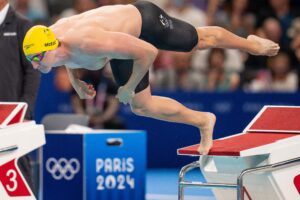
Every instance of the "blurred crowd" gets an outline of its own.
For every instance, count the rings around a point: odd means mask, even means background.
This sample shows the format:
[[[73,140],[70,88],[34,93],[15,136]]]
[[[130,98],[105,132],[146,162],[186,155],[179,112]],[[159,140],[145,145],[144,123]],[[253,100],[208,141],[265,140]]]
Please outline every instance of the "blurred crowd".
[[[281,50],[277,56],[271,58],[252,56],[241,51],[233,50],[214,49],[187,53],[178,53],[163,51],[160,52],[151,70],[151,81],[152,89],[157,90],[209,91],[232,91],[240,89],[249,92],[294,92],[298,90],[299,82],[300,38],[300,1],[296,0],[262,0],[258,1],[242,0],[150,0],[165,9],[170,15],[188,22],[195,26],[221,26],[231,31],[240,36],[245,37],[251,34],[255,34],[274,41],[280,44]],[[16,0],[13,3],[15,8],[20,12],[38,24],[43,24],[50,25],[59,19],[81,13],[101,6],[117,4],[124,4],[133,3],[133,0]]]
[[[165,2],[164,7],[168,12],[175,17],[186,21],[196,26],[214,25],[223,27],[242,37],[246,37],[253,34],[272,40],[280,44],[281,50],[277,56],[271,58],[252,56],[241,51],[233,50],[214,49],[189,53],[174,53],[161,51],[153,69],[152,84],[154,88],[172,90],[179,89],[191,91],[226,91],[243,90],[249,92],[297,92],[299,84],[299,63],[300,57],[299,53],[300,41],[300,2],[289,0],[263,0],[259,1],[239,0],[211,0],[205,1],[171,0]]]

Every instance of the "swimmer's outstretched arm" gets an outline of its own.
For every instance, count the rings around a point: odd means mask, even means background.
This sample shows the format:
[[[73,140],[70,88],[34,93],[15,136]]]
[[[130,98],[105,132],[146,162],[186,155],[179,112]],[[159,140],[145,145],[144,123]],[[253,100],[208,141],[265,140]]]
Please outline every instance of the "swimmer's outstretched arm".
[[[92,85],[88,84],[83,81],[80,80],[78,76],[77,70],[75,69],[71,69],[66,66],[66,69],[71,83],[74,89],[77,93],[81,100],[82,99],[91,99],[95,97],[96,93],[96,92]]]
[[[198,36],[198,44],[197,49],[218,48],[224,48],[237,49],[245,51],[253,55],[273,56],[277,54],[280,48],[279,45],[269,40],[258,37],[254,35],[250,35],[247,39],[238,36],[223,28],[215,26],[210,26],[206,27],[201,27],[197,28]]]

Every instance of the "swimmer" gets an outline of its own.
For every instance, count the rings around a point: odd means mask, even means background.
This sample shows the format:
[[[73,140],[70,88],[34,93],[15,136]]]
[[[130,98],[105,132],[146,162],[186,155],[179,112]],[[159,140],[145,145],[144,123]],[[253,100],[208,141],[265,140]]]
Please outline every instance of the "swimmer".
[[[194,27],[187,23],[171,17],[155,4],[145,1],[139,1],[133,4],[106,6],[91,10],[81,14],[61,19],[49,27],[37,25],[28,31],[23,42],[23,49],[27,58],[35,68],[46,74],[54,67],[65,66],[68,72],[71,83],[81,99],[93,98],[96,92],[92,86],[80,80],[77,75],[76,70],[82,68],[89,70],[96,70],[100,69],[110,62],[114,78],[119,86],[117,97],[121,103],[130,104],[132,112],[140,116],[144,116],[166,121],[188,124],[196,127],[200,130],[201,140],[198,151],[202,154],[207,154],[212,146],[212,136],[216,118],[213,113],[195,111],[187,108],[173,99],[157,96],[152,96],[149,83],[149,69],[156,57],[159,49],[181,52],[187,52],[217,47],[239,49],[254,55],[273,56],[278,53],[279,47],[275,42],[252,35],[245,39],[237,36],[221,27]]]

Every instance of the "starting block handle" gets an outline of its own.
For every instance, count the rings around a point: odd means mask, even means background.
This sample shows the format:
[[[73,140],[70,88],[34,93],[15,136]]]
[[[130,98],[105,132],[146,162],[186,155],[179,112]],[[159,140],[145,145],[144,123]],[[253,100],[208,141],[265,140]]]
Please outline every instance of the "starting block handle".
[[[0,148],[0,154],[5,153],[11,152],[17,150],[18,148],[18,146],[17,145],[13,145],[13,146],[6,147],[4,148]]]
[[[300,157],[292,159],[273,164],[269,165],[262,166],[254,168],[245,169],[245,170],[241,172],[237,179],[237,184],[221,183],[212,183],[192,182],[188,182],[184,180],[185,178],[185,174],[190,171],[197,168],[200,168],[200,162],[198,161],[191,163],[187,165],[182,168],[179,174],[178,195],[178,200],[184,200],[184,188],[187,187],[191,187],[212,188],[216,188],[233,189],[237,189],[237,200],[244,200],[244,187],[243,182],[244,176],[248,174],[253,173],[265,172],[271,170],[276,170],[284,167],[293,166],[300,163]]]
[[[244,189],[243,183],[243,179],[245,175],[252,173],[265,172],[269,170],[278,170],[278,169],[290,166],[292,166],[296,165],[300,163],[300,157],[296,158],[295,158],[277,163],[263,166],[258,167],[254,168],[244,169],[246,170],[242,171],[237,180],[237,199],[240,200],[244,200],[244,194],[243,187]]]
[[[184,200],[184,188],[189,187],[194,187],[211,188],[216,188],[233,189],[237,189],[239,185],[235,184],[223,183],[214,183],[192,182],[184,181],[186,173],[195,169],[200,168],[200,161],[196,161],[187,165],[182,168],[179,174],[178,193],[178,200]]]

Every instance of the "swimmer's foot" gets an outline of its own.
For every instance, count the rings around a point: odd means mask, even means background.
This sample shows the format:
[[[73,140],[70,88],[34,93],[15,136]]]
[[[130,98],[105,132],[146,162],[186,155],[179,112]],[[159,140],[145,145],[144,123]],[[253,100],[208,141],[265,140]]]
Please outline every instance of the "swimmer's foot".
[[[280,48],[280,46],[276,43],[270,40],[259,37],[254,35],[249,35],[247,39],[248,40],[252,42],[253,42],[254,46],[253,51],[248,52],[253,55],[271,56],[273,56],[277,55]]]
[[[200,145],[198,149],[198,152],[202,155],[206,155],[210,152],[209,151],[213,144],[213,131],[215,124],[216,120],[216,116],[212,113],[206,113],[206,115],[207,119],[205,120],[206,122],[203,126],[199,128],[200,130],[201,138]]]

